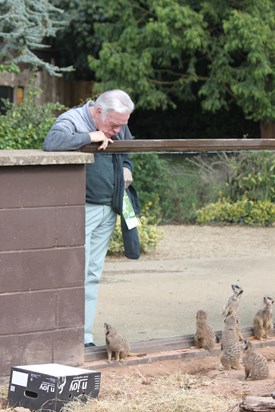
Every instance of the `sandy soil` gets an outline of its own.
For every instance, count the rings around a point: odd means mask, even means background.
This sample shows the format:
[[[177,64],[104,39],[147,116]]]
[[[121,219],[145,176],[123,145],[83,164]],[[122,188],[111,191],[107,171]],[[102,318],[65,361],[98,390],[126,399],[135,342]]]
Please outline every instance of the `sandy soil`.
[[[181,259],[187,259],[192,258],[201,259],[222,257],[224,258],[228,257],[232,258],[236,257],[257,256],[274,256],[275,252],[275,227],[259,228],[243,226],[218,226],[178,225],[166,225],[160,226],[160,230],[163,234],[163,237],[156,249],[149,254],[141,256],[141,260],[151,260],[157,258],[160,260]]]
[[[163,233],[163,238],[154,252],[143,256],[138,260],[129,260],[125,258],[107,258],[101,283],[94,332],[96,345],[104,344],[104,322],[111,323],[132,342],[186,335],[194,332],[196,310],[203,309],[207,312],[209,321],[215,330],[221,330],[223,326],[222,309],[232,291],[231,284],[239,283],[244,290],[241,305],[241,324],[242,328],[252,326],[254,313],[262,306],[264,295],[275,295],[274,273],[275,261],[275,228],[230,227],[166,225],[160,228]]]

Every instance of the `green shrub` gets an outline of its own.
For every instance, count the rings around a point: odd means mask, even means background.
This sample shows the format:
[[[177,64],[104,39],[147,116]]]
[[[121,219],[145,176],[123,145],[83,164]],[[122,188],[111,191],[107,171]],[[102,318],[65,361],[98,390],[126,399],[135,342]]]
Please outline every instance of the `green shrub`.
[[[268,200],[275,201],[275,154],[271,151],[242,151],[233,153],[220,152],[212,156],[202,155],[189,160],[197,166],[201,180],[203,181],[206,187],[215,189],[217,193],[221,192],[224,197],[230,198],[233,202],[243,198],[244,196],[252,200]]]
[[[245,198],[255,201],[264,200],[275,201],[275,153],[270,151],[242,151],[238,152],[226,152],[191,154],[154,154],[132,155],[135,164],[134,179],[134,184],[138,191],[143,213],[151,223],[196,223],[197,211],[209,204],[217,203],[220,197],[230,199],[230,204]]]
[[[1,64],[0,65],[0,73],[13,73],[18,74],[20,73],[20,69],[18,65],[14,63],[10,62],[9,63]]]
[[[134,163],[134,181],[133,183],[138,193],[141,206],[142,214],[144,217],[145,215],[149,222],[155,224],[162,220],[162,212],[161,205],[167,189],[167,179],[166,170],[164,162],[160,159],[158,154],[151,153],[147,154],[132,154],[131,157]]]
[[[154,249],[162,238],[162,233],[160,229],[156,225],[148,223],[148,219],[144,216],[140,216],[139,221],[138,230],[140,242],[140,249],[142,254],[147,253]],[[108,251],[108,255],[122,255],[124,250],[121,231],[120,222],[120,218],[118,217],[115,229],[112,235],[110,242]]]
[[[0,116],[0,149],[36,149],[41,148],[42,144],[47,133],[56,119],[57,114],[66,109],[65,106],[58,103],[47,103],[39,105],[37,103],[37,99],[43,91],[36,86],[33,78],[27,87],[23,102],[19,105],[7,103],[6,104],[7,113]]]
[[[260,226],[271,226],[275,221],[275,204],[268,200],[260,200],[256,201],[246,198],[233,202],[222,197],[217,203],[212,203],[197,211],[197,223],[203,224],[212,223],[219,223],[240,224]]]
[[[244,196],[252,200],[268,200],[275,201],[275,154],[271,151],[260,151],[256,152],[251,151],[247,152],[239,152],[238,154],[231,158],[229,162],[230,172],[227,183],[227,190],[228,194],[232,200],[236,200],[240,199]]]
[[[189,156],[178,154],[174,154],[172,155],[166,155],[164,159],[164,166],[166,170],[166,184],[164,189],[164,193],[160,196],[161,200],[162,223],[175,223],[179,224],[186,223],[194,223],[197,209],[212,201],[217,200],[218,196],[211,186],[206,184],[201,178],[199,171],[199,167],[189,161]]]
[[[179,154],[168,155],[166,154],[143,154],[141,155],[131,155],[135,165],[134,172],[134,185],[138,192],[141,204],[142,214],[145,215],[150,223],[194,223],[195,219],[196,209],[203,206],[207,202],[218,199],[218,195],[213,196],[214,189],[209,190],[209,186],[206,187],[205,183],[201,178],[198,171],[199,167],[189,162],[185,155]]]

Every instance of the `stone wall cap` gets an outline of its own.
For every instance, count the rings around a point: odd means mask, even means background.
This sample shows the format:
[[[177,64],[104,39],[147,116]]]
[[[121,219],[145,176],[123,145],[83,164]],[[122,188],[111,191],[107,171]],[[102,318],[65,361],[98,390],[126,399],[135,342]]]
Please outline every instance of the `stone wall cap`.
[[[17,166],[40,165],[53,165],[76,164],[84,164],[93,162],[94,158],[93,154],[84,153],[75,151],[61,152],[47,152],[42,150],[36,149],[32,149],[30,150],[0,150],[0,166]]]

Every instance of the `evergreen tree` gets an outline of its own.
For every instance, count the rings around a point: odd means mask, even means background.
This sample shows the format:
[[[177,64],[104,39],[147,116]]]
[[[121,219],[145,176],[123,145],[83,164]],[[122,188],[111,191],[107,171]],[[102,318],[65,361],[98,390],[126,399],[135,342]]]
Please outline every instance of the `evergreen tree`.
[[[94,22],[99,22],[104,20],[104,15],[96,2],[91,2],[91,0],[52,0],[53,4],[63,9],[64,13],[63,17],[69,20],[70,24],[65,27],[59,35],[51,39],[51,43],[58,53],[58,57],[57,64],[62,66],[65,65],[74,65],[75,71],[66,76],[68,79],[94,80],[94,72],[89,68],[88,57],[90,54],[97,55],[101,42],[94,28]]]
[[[56,32],[64,27],[66,23],[61,17],[63,10],[56,7],[47,0],[0,0],[0,71],[9,70],[12,64],[27,63],[34,67],[43,67],[52,75],[61,75],[61,72],[71,70],[73,68],[60,68],[50,63],[43,61],[35,52],[49,47],[43,42],[45,38],[56,36]]]

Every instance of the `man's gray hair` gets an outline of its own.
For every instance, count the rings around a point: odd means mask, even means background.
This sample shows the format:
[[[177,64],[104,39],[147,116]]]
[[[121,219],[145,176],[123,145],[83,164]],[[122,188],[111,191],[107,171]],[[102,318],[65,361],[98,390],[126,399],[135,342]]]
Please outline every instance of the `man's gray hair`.
[[[103,93],[96,99],[95,104],[95,108],[100,107],[102,111],[105,116],[113,111],[117,113],[123,114],[130,113],[134,110],[134,104],[129,95],[125,92],[116,88],[115,90],[110,90]]]

